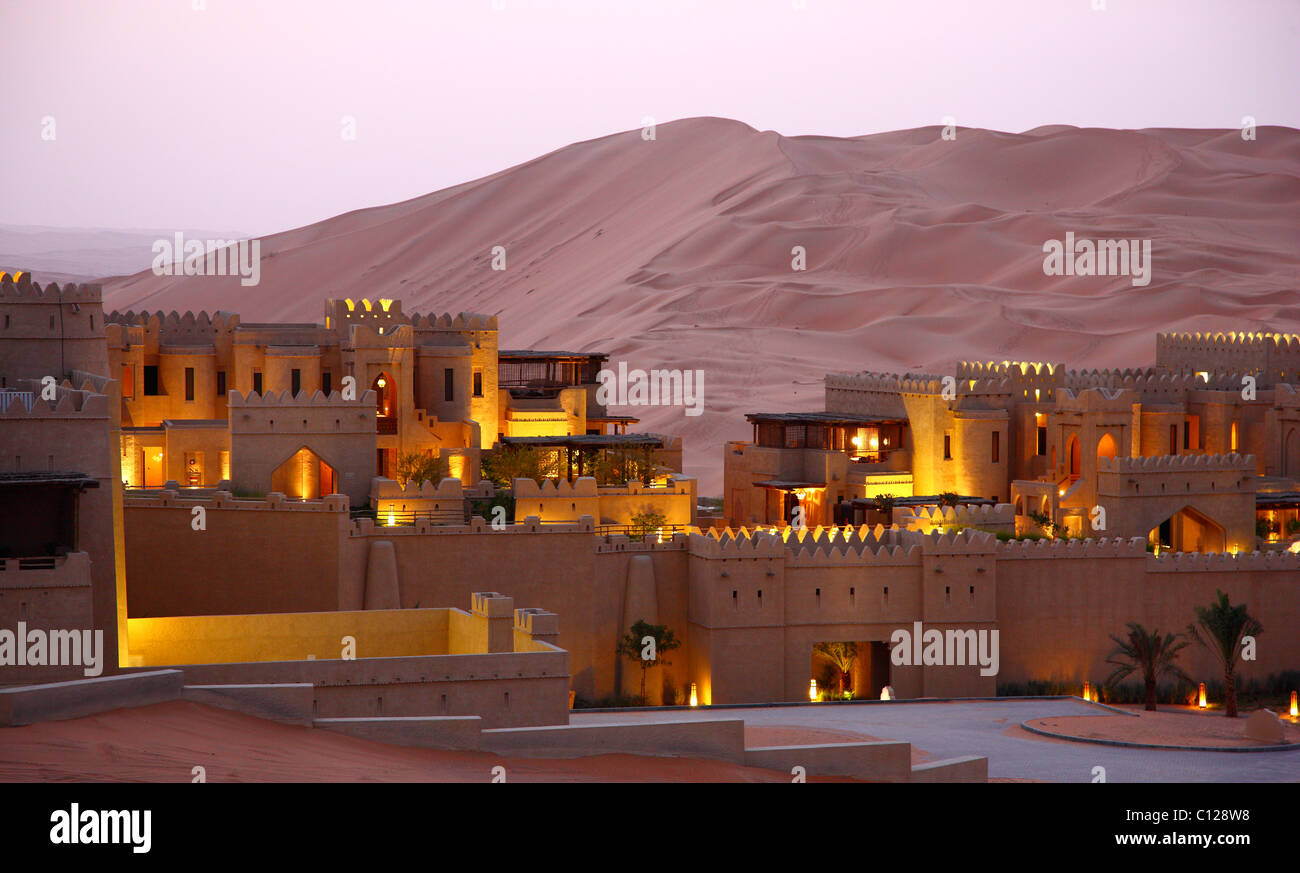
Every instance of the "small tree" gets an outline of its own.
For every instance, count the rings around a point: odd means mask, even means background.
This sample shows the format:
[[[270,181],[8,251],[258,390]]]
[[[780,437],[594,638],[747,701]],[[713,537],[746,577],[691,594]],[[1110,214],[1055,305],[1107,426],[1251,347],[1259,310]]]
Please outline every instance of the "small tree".
[[[874,496],[873,503],[875,510],[886,517],[892,527],[893,519],[892,514],[896,502],[896,498],[893,494],[887,493],[884,493]]]
[[[1186,675],[1175,663],[1178,652],[1189,644],[1176,634],[1161,635],[1158,630],[1149,632],[1140,624],[1131,622],[1127,624],[1128,632],[1126,639],[1111,634],[1110,639],[1116,643],[1116,647],[1107,658],[1107,663],[1115,665],[1115,669],[1106,680],[1106,684],[1114,684],[1137,672],[1141,673],[1145,688],[1145,710],[1157,711],[1156,694],[1158,680],[1164,675],[1186,680]]]
[[[949,491],[943,491],[938,496],[938,502],[940,506],[958,507],[961,498],[957,492]]]
[[[634,514],[631,519],[630,539],[637,541],[644,541],[649,534],[666,525],[666,516],[660,511],[651,509]]]
[[[857,657],[857,648],[855,642],[825,642],[814,645],[814,650],[823,655],[838,672],[837,683],[839,692],[845,691],[846,678],[850,676]]]
[[[503,446],[481,455],[481,475],[500,488],[510,488],[515,478],[529,478],[538,482],[559,476],[559,461],[557,453],[552,450],[531,446]]]
[[[640,619],[630,627],[628,632],[619,642],[616,648],[616,654],[637,662],[641,670],[641,700],[644,705],[646,698],[646,673],[651,666],[670,666],[670,662],[663,658],[664,654],[680,647],[681,643],[670,628],[665,625],[655,625]]]
[[[1236,718],[1237,712],[1235,677],[1238,661],[1242,653],[1242,639],[1247,636],[1256,636],[1264,629],[1259,621],[1249,615],[1245,604],[1232,605],[1225,593],[1216,589],[1217,600],[1208,607],[1195,607],[1196,621],[1189,625],[1188,632],[1191,637],[1214,653],[1222,666],[1225,685],[1225,713],[1228,718]]]
[[[408,482],[413,482],[417,487],[425,481],[429,481],[436,486],[441,480],[440,459],[431,449],[420,452],[408,452],[399,454],[394,465],[394,476],[400,487],[405,488]]]

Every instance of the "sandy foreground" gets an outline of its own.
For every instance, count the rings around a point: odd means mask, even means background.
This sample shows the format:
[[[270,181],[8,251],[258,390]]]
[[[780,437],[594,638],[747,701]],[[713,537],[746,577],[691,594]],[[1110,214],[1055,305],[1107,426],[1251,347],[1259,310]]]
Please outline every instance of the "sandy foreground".
[[[1234,130],[1115,130],[1049,126],[1021,133],[962,128],[951,142],[935,127],[849,138],[788,136],[720,118],[693,118],[660,125],[654,142],[634,130],[575,144],[491,176],[407,201],[348,213],[262,239],[260,285],[243,287],[238,276],[156,276],[148,271],[104,283],[105,310],[236,311],[246,321],[319,321],[325,297],[398,298],[405,313],[479,312],[500,317],[500,347],[604,351],[633,368],[703,369],[704,414],[686,417],[681,407],[620,407],[617,412],[641,417],[640,429],[684,436],[686,473],[700,476],[701,495],[721,495],[722,442],[753,436],[743,413],[823,409],[823,374],[866,370],[946,372],[956,360],[1030,360],[1092,368],[1151,365],[1156,331],[1297,330],[1294,282],[1300,262],[1300,131],[1265,126],[1251,143]],[[1150,282],[1136,286],[1131,276],[1046,276],[1042,245],[1071,231],[1080,239],[1138,239],[1152,242]],[[490,268],[495,245],[507,250],[506,270]],[[805,270],[794,265],[796,246],[806,252]]]
[[[1260,743],[1245,739],[1246,713],[1235,719],[1227,719],[1221,711],[1204,710],[1188,707],[1163,707],[1155,713],[1144,711],[1140,705],[1119,707],[1138,716],[1110,715],[1055,717],[1036,719],[1026,722],[1031,726],[1056,733],[1087,738],[1158,745],[1178,745],[1196,747],[1258,747]],[[1300,743],[1300,725],[1283,718],[1284,736],[1289,743]],[[1013,730],[1021,735],[1047,739],[1023,730],[1016,726]]]
[[[327,731],[278,723],[187,701],[175,701],[77,719],[0,729],[0,781],[80,781],[191,782],[195,766],[203,766],[208,782],[489,782],[493,766],[505,766],[507,782],[789,782],[790,774],[702,759],[653,757],[618,754],[575,759],[513,759],[489,753],[436,751],[384,744]],[[768,735],[768,739],[799,740],[798,733]],[[840,778],[809,777],[809,781],[854,781]],[[813,738],[807,742],[845,741]]]

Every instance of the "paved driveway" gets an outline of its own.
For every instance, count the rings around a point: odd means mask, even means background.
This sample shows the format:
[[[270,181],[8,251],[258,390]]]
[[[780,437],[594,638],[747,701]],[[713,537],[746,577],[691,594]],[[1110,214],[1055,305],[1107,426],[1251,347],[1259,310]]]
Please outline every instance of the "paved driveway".
[[[1107,782],[1300,782],[1300,751],[1243,753],[1149,750],[1047,740],[1013,728],[1025,721],[1040,717],[1101,714],[1105,711],[1076,700],[1008,700],[945,703],[837,704],[697,710],[571,713],[571,725],[644,721],[740,719],[753,726],[793,726],[858,732],[883,739],[903,740],[930,754],[927,761],[974,754],[989,757],[989,777],[1091,783],[1094,766],[1105,767]]]

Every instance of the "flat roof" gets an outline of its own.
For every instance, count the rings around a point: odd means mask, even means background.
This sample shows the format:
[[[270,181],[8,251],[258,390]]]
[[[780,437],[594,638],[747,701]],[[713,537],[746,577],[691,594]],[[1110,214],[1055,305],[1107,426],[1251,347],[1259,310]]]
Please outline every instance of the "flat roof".
[[[167,419],[162,421],[162,428],[208,428],[219,427],[223,428],[228,426],[228,419]]]
[[[603,360],[608,358],[608,353],[596,352],[576,352],[572,351],[524,349],[522,350],[498,350],[498,359],[533,359],[537,360],[550,359],[581,359],[585,360],[594,358]]]
[[[785,491],[812,488],[826,488],[826,482],[819,482],[788,480],[766,480],[752,483],[756,487],[762,487]]]
[[[867,425],[894,424],[907,424],[907,419],[865,416],[828,412],[791,412],[787,413],[747,413],[746,418],[751,422],[808,424],[809,423]]]
[[[58,471],[34,472],[16,472],[0,473],[0,486],[50,485],[83,488],[99,488],[99,481],[83,473],[72,471]]]
[[[513,445],[555,447],[615,447],[633,445],[652,445],[656,447],[664,447],[664,437],[648,434],[584,434],[568,436],[506,437],[502,437],[500,441],[503,445]]]

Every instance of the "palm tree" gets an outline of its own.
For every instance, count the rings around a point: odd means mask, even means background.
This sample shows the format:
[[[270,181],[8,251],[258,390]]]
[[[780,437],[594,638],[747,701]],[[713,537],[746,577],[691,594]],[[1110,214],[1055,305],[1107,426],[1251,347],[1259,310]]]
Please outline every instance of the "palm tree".
[[[1110,637],[1116,644],[1116,649],[1107,657],[1107,662],[1117,667],[1106,680],[1106,684],[1112,684],[1122,680],[1136,672],[1141,671],[1145,687],[1145,710],[1156,711],[1156,690],[1158,680],[1164,675],[1186,680],[1186,675],[1175,663],[1179,651],[1187,645],[1188,641],[1180,641],[1180,635],[1174,634],[1161,635],[1158,630],[1148,632],[1141,624],[1129,622],[1127,640],[1114,635]]]
[[[832,642],[828,643],[817,643],[814,650],[826,657],[839,673],[838,682],[838,690],[842,693],[845,689],[845,680],[851,673],[857,657],[857,648],[855,642]]]
[[[1221,663],[1224,672],[1226,717],[1233,718],[1237,716],[1235,677],[1237,662],[1241,655],[1243,637],[1257,635],[1263,631],[1261,622],[1249,615],[1245,603],[1233,606],[1225,593],[1216,589],[1218,599],[1208,607],[1195,607],[1197,621],[1189,625],[1189,635],[1214,653]]]

